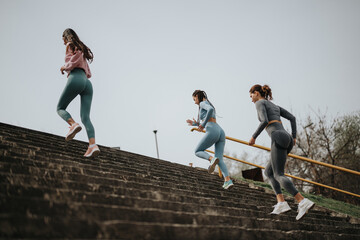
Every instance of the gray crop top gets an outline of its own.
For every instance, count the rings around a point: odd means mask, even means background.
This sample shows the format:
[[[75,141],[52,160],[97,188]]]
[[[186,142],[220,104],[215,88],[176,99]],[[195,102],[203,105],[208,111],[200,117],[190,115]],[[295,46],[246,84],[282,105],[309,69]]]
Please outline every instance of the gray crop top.
[[[257,129],[253,135],[253,137],[255,140],[258,136],[264,129],[268,124],[268,122],[273,121],[271,120],[276,120],[280,121],[280,116],[285,118],[289,120],[291,123],[292,137],[296,139],[296,118],[290,113],[286,110],[265,99],[260,99],[262,100],[258,100],[255,104],[257,110],[258,116],[260,123]]]
[[[214,111],[213,105],[212,107],[208,101],[202,101],[199,106],[200,107],[199,112],[199,119],[204,121],[200,122],[195,122],[191,125],[196,126],[197,126],[201,125],[205,127],[207,123],[210,118],[216,118],[215,113],[215,109]]]

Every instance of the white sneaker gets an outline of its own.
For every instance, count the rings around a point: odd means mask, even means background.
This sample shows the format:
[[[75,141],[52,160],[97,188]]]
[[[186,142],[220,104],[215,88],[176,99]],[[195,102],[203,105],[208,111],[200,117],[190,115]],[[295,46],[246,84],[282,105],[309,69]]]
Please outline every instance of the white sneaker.
[[[219,162],[219,159],[216,157],[212,158],[212,159],[210,163],[210,165],[208,169],[208,173],[210,173],[210,174],[214,172],[216,166]]]
[[[298,215],[296,216],[296,220],[299,220],[303,218],[304,216],[308,211],[309,210],[315,205],[314,202],[313,202],[306,198],[304,198],[298,205]]]
[[[228,181],[224,182],[223,186],[221,186],[225,189],[228,189],[233,187],[234,185],[231,179]]]
[[[77,123],[75,123],[69,127],[70,129],[65,138],[66,141],[69,141],[73,139],[77,133],[81,131],[82,130],[81,126]]]
[[[269,214],[276,214],[276,215],[286,212],[290,211],[291,209],[287,202],[285,201],[283,202],[279,202],[274,206],[274,210]]]
[[[90,158],[91,157],[95,157],[99,155],[100,151],[99,147],[95,144],[91,147],[90,145],[88,148],[85,154],[84,153],[84,157]]]

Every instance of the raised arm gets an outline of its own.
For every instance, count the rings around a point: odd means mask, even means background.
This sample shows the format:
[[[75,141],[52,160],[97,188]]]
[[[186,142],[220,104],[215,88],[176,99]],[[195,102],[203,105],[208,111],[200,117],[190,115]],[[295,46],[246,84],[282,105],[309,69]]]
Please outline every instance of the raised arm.
[[[289,120],[291,124],[292,136],[295,140],[296,138],[296,131],[297,133],[296,124],[296,120],[295,115],[294,117],[291,113],[284,109],[280,107],[280,116],[281,116]]]
[[[253,135],[254,136],[252,136],[255,140],[258,136],[264,129],[268,124],[268,119],[266,110],[265,105],[263,102],[264,101],[257,101],[255,104],[258,115],[258,116],[260,123],[257,129]]]

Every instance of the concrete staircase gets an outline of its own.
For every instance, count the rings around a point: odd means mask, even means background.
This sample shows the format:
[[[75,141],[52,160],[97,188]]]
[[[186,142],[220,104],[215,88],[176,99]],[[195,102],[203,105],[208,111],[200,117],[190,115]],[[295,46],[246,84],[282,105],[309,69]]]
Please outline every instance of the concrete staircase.
[[[82,157],[87,147],[87,143],[74,140],[66,143],[62,137],[0,123],[0,238],[13,239],[25,238],[42,239],[197,239],[344,239],[360,239],[360,225],[348,223],[350,219],[332,216],[329,211],[320,211],[315,208],[301,221],[295,221],[297,205],[292,201],[288,202],[293,210],[280,216],[269,215],[275,202],[274,195],[266,192],[262,189],[249,188],[248,184],[237,181],[231,190],[222,190],[223,181],[217,176],[209,174],[205,171],[136,154],[100,146],[101,152],[100,156],[94,159],[86,159]]]

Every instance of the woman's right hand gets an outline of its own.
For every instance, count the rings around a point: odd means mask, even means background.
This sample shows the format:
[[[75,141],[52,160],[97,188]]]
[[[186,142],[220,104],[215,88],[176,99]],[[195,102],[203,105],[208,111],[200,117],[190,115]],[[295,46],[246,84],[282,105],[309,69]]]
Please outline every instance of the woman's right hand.
[[[189,119],[188,119],[186,121],[190,127],[191,125],[192,127],[193,121]]]
[[[64,74],[65,68],[63,65],[60,70],[62,74]]]
[[[187,122],[189,126],[193,126],[193,122],[194,124],[196,122],[194,118],[193,120],[188,119],[188,120],[185,121]]]

